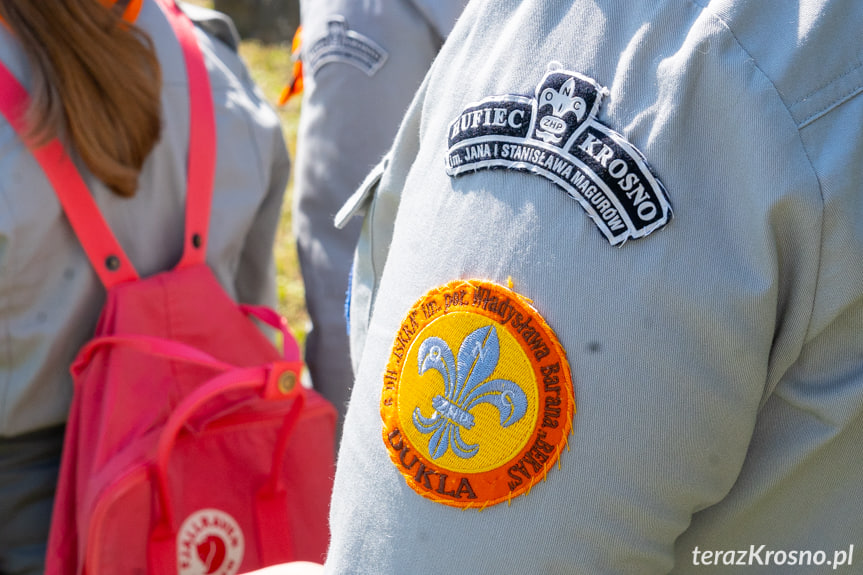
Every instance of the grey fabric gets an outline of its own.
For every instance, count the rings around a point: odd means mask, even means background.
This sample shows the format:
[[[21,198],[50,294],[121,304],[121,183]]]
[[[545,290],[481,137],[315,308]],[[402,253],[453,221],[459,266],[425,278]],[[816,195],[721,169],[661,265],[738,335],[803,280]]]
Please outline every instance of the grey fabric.
[[[306,342],[306,360],[314,387],[336,405],[341,417],[344,413],[353,379],[344,310],[345,296],[352,256],[360,228],[359,221],[349,223],[343,231],[333,227],[333,216],[391,144],[404,111],[466,0],[415,2],[404,0],[376,0],[368,3],[349,0],[310,0],[301,2],[301,16],[303,28],[304,92],[298,139],[293,219],[311,326]],[[360,42],[377,55],[367,61],[347,50],[326,52],[324,44],[335,28],[344,34],[360,36]]]
[[[222,13],[193,4],[185,2],[181,2],[180,4],[183,11],[195,24],[212,36],[220,40],[235,51],[239,50],[240,36],[233,22],[229,17]]]
[[[848,573],[859,568],[863,523],[863,489],[857,465],[863,433],[863,118],[863,4],[850,0],[767,3],[746,0],[552,3],[536,0],[477,1],[469,4],[434,63],[394,142],[390,164],[368,197],[355,270],[352,330],[361,333],[352,350],[361,355],[338,461],[331,511],[332,538],[326,572],[396,574],[421,570],[436,573],[648,574],[702,572],[694,551],[761,551],[753,568],[723,565],[728,572],[788,573],[792,556],[813,573],[820,549],[831,562],[835,552],[859,546]],[[557,467],[527,495],[479,512],[448,507],[421,497],[408,486],[383,444],[380,401],[386,366],[406,313],[423,294],[454,279],[492,280],[529,298],[557,335],[569,359],[577,406],[568,448]],[[609,89],[597,119],[638,147],[668,191],[675,219],[650,235],[612,248],[582,207],[551,180],[519,169],[482,169],[452,177],[446,173],[450,124],[475,102],[507,94],[530,97],[552,61]],[[780,558],[761,566],[767,549]]]
[[[79,348],[92,335],[105,292],[85,257],[42,171],[8,124],[0,122],[0,436],[10,436],[64,423],[73,387],[67,370]],[[198,30],[198,37],[210,75],[216,115],[217,157],[207,261],[230,296],[243,302],[275,305],[275,271],[272,248],[290,165],[277,116],[253,84],[243,63],[231,48]],[[181,50],[170,26],[154,2],[145,0],[137,24],[153,38],[163,72],[163,135],[142,169],[137,195],[132,199],[117,198],[83,169],[82,175],[116,236],[142,277],[171,268],[179,259],[182,248],[188,130],[188,89]],[[6,29],[0,26],[0,59],[25,85],[30,82],[25,59]]]
[[[45,549],[49,531],[54,495],[59,469],[65,426],[58,426],[8,439],[0,439],[0,542],[0,572],[4,575],[38,575],[44,572]]]

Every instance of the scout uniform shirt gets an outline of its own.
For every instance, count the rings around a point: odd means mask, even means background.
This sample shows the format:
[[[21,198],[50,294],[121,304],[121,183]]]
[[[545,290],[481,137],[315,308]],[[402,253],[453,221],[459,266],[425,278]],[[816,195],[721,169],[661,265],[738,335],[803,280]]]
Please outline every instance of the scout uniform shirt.
[[[354,271],[351,311],[352,346],[361,359],[340,451],[331,513],[332,541],[326,565],[329,573],[614,574],[699,573],[706,565],[774,573],[854,566],[863,560],[863,484],[858,473],[863,431],[863,78],[863,4],[849,0],[766,3],[733,0],[633,3],[610,0],[568,3],[504,0],[470,3],[448,39],[402,125],[390,158],[345,207],[338,220],[366,214]]]
[[[11,436],[65,422],[73,385],[68,369],[78,350],[92,336],[105,293],[68,223],[46,177],[12,128],[0,121],[0,397],[0,436]],[[272,246],[290,166],[277,116],[256,89],[236,51],[237,39],[226,19],[214,12],[184,5],[198,26],[198,39],[208,70],[213,94],[218,141],[207,261],[230,296],[245,303],[275,304],[275,281]],[[135,23],[152,37],[162,69],[162,137],[143,166],[136,195],[131,199],[117,197],[79,165],[79,169],[113,232],[142,277],[174,267],[182,252],[189,122],[188,85],[181,49],[167,20],[153,1],[144,0]],[[0,26],[0,59],[26,87],[30,75],[25,55],[5,27]]]
[[[352,256],[360,229],[359,220],[340,231],[333,227],[334,214],[388,149],[413,95],[467,0],[385,0],[373,3],[350,0],[308,0],[301,3],[304,86],[302,110],[299,127],[293,214],[294,229],[312,329],[306,340],[306,359],[313,385],[344,414],[353,381],[344,310],[344,305]]]

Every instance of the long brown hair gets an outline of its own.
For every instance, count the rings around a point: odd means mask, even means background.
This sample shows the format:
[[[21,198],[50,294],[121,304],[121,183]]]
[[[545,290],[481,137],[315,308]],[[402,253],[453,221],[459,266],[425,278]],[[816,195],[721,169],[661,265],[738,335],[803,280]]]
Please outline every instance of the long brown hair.
[[[136,190],[138,176],[144,161],[159,138],[161,122],[161,72],[151,38],[137,27],[122,20],[119,13],[97,0],[0,0],[0,15],[22,46],[32,67],[31,102],[27,115],[31,141],[41,146],[56,135],[75,150],[93,174],[120,196],[133,196]]]

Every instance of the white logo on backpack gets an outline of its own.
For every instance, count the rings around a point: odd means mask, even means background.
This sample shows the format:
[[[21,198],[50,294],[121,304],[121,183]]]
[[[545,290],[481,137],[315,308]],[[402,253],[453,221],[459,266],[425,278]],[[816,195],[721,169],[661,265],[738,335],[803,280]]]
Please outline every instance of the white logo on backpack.
[[[177,562],[179,575],[234,575],[238,572],[244,556],[244,539],[242,531],[234,518],[222,511],[215,509],[202,509],[190,515],[182,524],[177,539]]]

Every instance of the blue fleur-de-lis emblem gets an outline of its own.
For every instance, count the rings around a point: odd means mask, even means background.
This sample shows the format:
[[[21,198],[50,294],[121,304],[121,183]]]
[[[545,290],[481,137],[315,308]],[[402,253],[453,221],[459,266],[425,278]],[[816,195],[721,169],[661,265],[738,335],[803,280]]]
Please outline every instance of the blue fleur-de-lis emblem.
[[[504,379],[489,379],[498,364],[500,352],[498,336],[492,324],[477,329],[465,337],[459,349],[457,364],[447,342],[433,335],[423,341],[418,351],[418,371],[420,376],[432,368],[442,375],[445,385],[445,395],[436,394],[432,400],[433,412],[430,417],[425,417],[418,406],[413,413],[413,423],[421,433],[432,434],[429,443],[429,453],[433,459],[438,459],[450,449],[461,458],[472,458],[479,450],[479,445],[466,443],[461,437],[461,429],[471,430],[475,423],[471,410],[481,403],[488,403],[498,409],[501,427],[507,427],[518,421],[525,415],[528,405],[526,394],[517,383]]]

